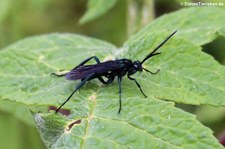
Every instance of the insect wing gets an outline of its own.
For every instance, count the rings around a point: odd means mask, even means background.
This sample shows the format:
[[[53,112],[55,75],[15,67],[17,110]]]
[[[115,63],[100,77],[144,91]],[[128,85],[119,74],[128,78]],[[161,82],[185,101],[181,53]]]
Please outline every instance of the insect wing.
[[[109,61],[93,65],[87,65],[81,66],[75,69],[72,69],[69,73],[68,72],[65,76],[66,79],[71,80],[76,80],[85,78],[87,76],[92,73],[102,74],[107,72],[110,71],[116,70],[121,68],[125,65],[124,64],[120,62],[122,61],[115,60],[117,61]]]

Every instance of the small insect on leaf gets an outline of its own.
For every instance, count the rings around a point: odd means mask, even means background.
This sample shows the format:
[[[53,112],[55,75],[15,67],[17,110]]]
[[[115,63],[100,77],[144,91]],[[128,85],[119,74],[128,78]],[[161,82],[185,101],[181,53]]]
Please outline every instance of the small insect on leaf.
[[[114,80],[116,76],[118,80],[119,94],[119,108],[118,113],[120,113],[122,109],[122,104],[121,95],[122,91],[121,89],[122,81],[122,77],[126,75],[131,80],[135,82],[140,91],[144,96],[145,97],[147,97],[145,93],[143,91],[140,85],[136,79],[130,76],[132,75],[139,71],[140,72],[145,71],[151,74],[156,74],[159,72],[159,68],[156,72],[150,72],[152,71],[148,70],[142,66],[145,61],[156,55],[160,54],[162,53],[156,51],[165,44],[177,31],[175,31],[171,34],[161,43],[149,54],[141,61],[133,61],[125,58],[123,59],[112,60],[108,61],[102,62],[95,56],[90,57],[81,62],[81,63],[68,72],[63,74],[59,74],[53,73],[50,75],[54,75],[58,77],[64,77],[69,80],[81,80],[81,82],[77,85],[75,89],[63,103],[56,109],[56,113],[67,103],[77,90],[78,90],[88,81],[93,79],[97,79],[104,84],[111,84],[113,80]],[[84,65],[92,59],[96,60],[96,64],[90,65]],[[105,78],[107,79],[103,79],[103,77]]]

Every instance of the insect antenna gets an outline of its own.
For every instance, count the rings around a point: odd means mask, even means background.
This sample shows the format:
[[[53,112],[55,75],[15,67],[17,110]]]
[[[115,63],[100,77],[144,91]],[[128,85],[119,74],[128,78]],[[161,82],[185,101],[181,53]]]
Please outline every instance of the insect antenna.
[[[156,53],[155,52],[167,42],[177,31],[176,29],[171,35],[170,35],[160,44],[147,56],[142,60],[141,64],[142,64],[148,59],[153,56],[160,54],[160,52]]]

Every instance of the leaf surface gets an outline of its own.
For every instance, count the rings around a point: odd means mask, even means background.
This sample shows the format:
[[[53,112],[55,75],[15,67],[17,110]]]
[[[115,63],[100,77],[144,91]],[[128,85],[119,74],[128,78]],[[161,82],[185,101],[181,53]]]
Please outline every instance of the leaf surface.
[[[144,148],[148,147],[153,148],[169,148],[173,149],[182,148],[191,148],[195,149],[204,148],[223,148],[218,144],[216,139],[211,136],[212,131],[198,123],[194,116],[174,107],[174,104],[167,102],[158,100],[153,97],[149,98],[141,99],[131,97],[125,98],[130,102],[125,104],[121,115],[118,115],[115,111],[117,108],[117,104],[106,103],[105,96],[99,96],[97,101],[89,101],[95,104],[96,108],[87,112],[87,116],[81,117],[74,115],[63,118],[54,114],[39,114],[35,115],[35,120],[40,131],[43,136],[43,139],[49,148],[91,148],[95,149],[100,148]],[[118,99],[109,99],[113,101]],[[145,107],[143,101],[146,106]]]
[[[224,28],[223,18],[225,10],[218,8],[203,9],[199,8],[190,8],[186,9],[183,9],[168,15],[164,15],[147,26],[139,32],[131,37],[124,45],[124,53],[129,56],[130,59],[141,60],[175,30],[177,29],[177,33],[159,50],[162,54],[153,58],[146,62],[146,68],[154,71],[158,69],[162,70],[155,76],[144,77],[142,85],[148,87],[142,87],[150,89],[151,94],[155,95],[161,99],[172,100],[178,102],[198,105],[201,104],[209,104],[214,106],[225,105],[225,92],[224,94],[225,86],[225,67],[221,65],[210,56],[202,52],[199,45],[207,43],[211,41],[218,36],[217,32],[211,32],[214,30],[219,32],[223,36],[225,36],[225,32],[221,32]],[[200,20],[196,18],[201,16],[203,17],[208,16],[210,18]],[[217,12],[214,18],[209,15],[212,12]],[[197,30],[196,32],[190,31],[191,28]],[[183,14],[181,19],[178,14]],[[190,15],[195,12],[197,15]],[[209,33],[211,34],[206,34],[205,29]],[[166,24],[162,22],[169,22]],[[190,23],[187,22],[191,19]]]
[[[149,33],[156,33],[161,34],[167,31],[172,31],[176,30],[178,31],[176,36],[177,36],[192,43],[196,45],[202,45],[212,41],[220,35],[221,36],[225,36],[225,25],[224,27],[225,21],[225,10],[221,8],[215,7],[192,7],[190,8],[184,8],[169,14],[166,14],[155,20],[151,23],[149,24],[131,38],[129,41]]]
[[[117,114],[118,108],[118,86],[116,81],[107,86],[103,85],[97,80],[90,81],[78,92],[74,95],[71,99],[63,108],[69,109],[72,114],[67,117],[54,114],[36,114],[34,118],[44,141],[49,148],[138,148],[146,147],[157,148],[223,148],[213,136],[211,130],[203,126],[196,120],[194,116],[176,108],[172,102],[158,100],[162,99],[191,104],[208,104],[216,106],[225,106],[225,85],[224,83],[225,69],[210,56],[201,52],[201,48],[196,44],[180,37],[178,33],[159,50],[163,53],[154,57],[144,63],[143,67],[153,71],[160,69],[159,73],[155,75],[148,74],[147,72],[137,73],[133,75],[141,85],[148,98],[144,98],[138,89],[135,83],[124,77],[122,81],[122,99],[123,103],[121,116]],[[99,57],[100,61],[113,60],[116,58],[128,58],[134,60],[141,60],[149,53],[172,32],[168,31],[159,34],[159,32],[150,32],[147,26],[142,33],[138,33],[126,42],[122,48],[117,48],[113,45],[109,43],[95,39],[77,35],[65,34],[54,34],[32,37],[19,42],[6,48],[0,52],[0,99],[5,99],[22,103],[31,107],[36,106],[58,106],[64,102],[79,81],[70,81],[60,78],[49,76],[53,72],[57,73],[70,70],[79,64],[80,62],[89,57],[95,55]],[[185,9],[188,13],[190,9]],[[90,62],[94,65],[95,61]]]

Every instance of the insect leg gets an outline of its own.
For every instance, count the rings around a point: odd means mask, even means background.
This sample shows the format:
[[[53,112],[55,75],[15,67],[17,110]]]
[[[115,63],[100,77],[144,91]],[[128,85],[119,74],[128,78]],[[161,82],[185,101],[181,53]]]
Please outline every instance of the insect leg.
[[[147,69],[143,68],[144,70],[154,75],[155,74],[157,74],[160,70],[158,68],[156,72],[152,72]]]
[[[89,79],[95,75],[95,73],[91,73],[93,74],[88,75],[84,80],[77,85],[75,89],[65,101],[57,108],[56,113],[68,102],[75,92],[81,88]]]
[[[137,79],[130,77],[128,74],[128,78],[133,81],[135,81],[136,85],[137,85],[141,92],[144,96],[146,98],[147,97],[143,91],[140,85],[136,80]]]
[[[88,58],[83,61],[78,65],[74,68],[72,69],[75,69],[79,67],[80,66],[82,66],[89,61],[94,58],[98,65],[99,62],[100,64],[100,59],[99,61],[98,57],[94,56],[92,56]]]
[[[106,81],[98,74],[96,74],[97,77],[99,81],[100,81],[104,84],[109,84],[113,81],[115,77],[111,75],[109,76],[107,81]]]
[[[118,113],[119,115],[122,109],[122,104],[121,95],[122,91],[121,86],[122,76],[118,76],[118,80],[119,92],[119,108]]]
[[[97,63],[100,63],[100,60],[97,58],[99,57],[93,56],[91,57],[90,57],[81,62],[80,64],[72,69],[73,70],[79,67],[80,66],[82,66],[93,58],[94,58]],[[52,73],[49,75],[53,76],[52,75],[59,77],[62,77],[66,75],[68,73],[61,74]]]
[[[50,76],[53,76],[62,77],[66,75],[66,73],[62,74],[51,73]]]

